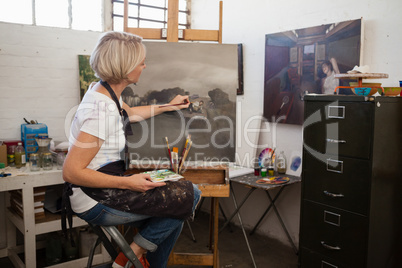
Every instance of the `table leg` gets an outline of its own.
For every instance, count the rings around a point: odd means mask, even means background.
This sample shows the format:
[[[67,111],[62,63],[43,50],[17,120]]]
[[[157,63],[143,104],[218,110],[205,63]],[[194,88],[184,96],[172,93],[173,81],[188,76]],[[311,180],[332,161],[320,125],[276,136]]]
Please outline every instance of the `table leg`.
[[[262,220],[272,207],[286,235],[294,250],[296,255],[298,254],[298,250],[289,233],[283,221],[275,204],[276,201],[285,187],[281,187],[280,191],[276,194],[274,198],[273,199],[268,191],[266,191],[266,193],[270,201],[271,202],[269,206],[250,233],[251,236],[255,231],[258,226]]]
[[[34,203],[33,186],[27,187],[22,188],[22,195],[24,227],[24,234],[25,268],[36,268],[36,245],[35,236],[36,238],[35,229],[35,222]]]
[[[240,209],[244,204],[249,197],[256,188],[250,188],[249,192],[246,195],[242,201],[241,201],[239,206],[237,208],[237,203],[235,209],[235,210],[231,215],[226,221],[219,231],[220,232],[227,226],[236,214],[238,214],[238,213]],[[230,189],[233,194],[234,194],[234,189],[233,191],[232,185],[230,185]]]
[[[242,230],[244,238],[245,238],[246,244],[248,248],[254,267],[257,268],[253,254],[250,246],[246,232],[244,228],[241,216],[239,212],[240,207],[238,207],[238,206],[233,188],[231,186],[232,197],[237,214],[239,220],[240,226]],[[249,192],[252,190],[255,190],[255,188],[251,188]],[[241,206],[245,203],[243,202],[242,202]],[[242,200],[244,201],[246,200]],[[248,199],[248,196],[247,197]]]
[[[272,198],[268,191],[267,190],[267,195],[273,205],[273,208],[280,222],[282,227],[286,234],[288,239],[292,246],[297,256],[298,253],[298,250],[291,237],[282,219],[276,206],[275,207],[275,202]],[[283,186],[282,190],[284,188]]]
[[[263,219],[274,205],[275,202],[281,193],[284,189],[286,187],[281,187],[279,191],[276,195],[273,200],[271,198],[270,200],[271,202],[269,206],[260,218],[250,233],[250,235],[254,234],[254,233],[259,225]],[[269,195],[268,191],[266,191],[268,194]]]
[[[221,204],[219,204],[219,208],[220,212],[224,219],[225,224],[226,223],[228,219],[227,218],[222,208]],[[229,228],[230,232],[233,232],[233,230],[230,224],[230,221],[227,225]]]

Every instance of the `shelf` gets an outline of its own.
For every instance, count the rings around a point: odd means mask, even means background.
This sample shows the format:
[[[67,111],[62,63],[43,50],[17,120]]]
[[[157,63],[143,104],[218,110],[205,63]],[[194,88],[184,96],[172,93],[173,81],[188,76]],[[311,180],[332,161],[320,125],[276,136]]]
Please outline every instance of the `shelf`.
[[[344,79],[373,79],[388,78],[388,74],[382,73],[344,73],[340,74],[335,74],[335,78]]]
[[[36,220],[35,223],[35,234],[37,235],[57,231],[61,230],[61,217],[59,214],[55,214],[45,211],[45,218]],[[7,213],[9,219],[17,228],[21,233],[24,233],[24,221],[13,209],[9,207]],[[88,225],[85,221],[73,215],[73,228]]]

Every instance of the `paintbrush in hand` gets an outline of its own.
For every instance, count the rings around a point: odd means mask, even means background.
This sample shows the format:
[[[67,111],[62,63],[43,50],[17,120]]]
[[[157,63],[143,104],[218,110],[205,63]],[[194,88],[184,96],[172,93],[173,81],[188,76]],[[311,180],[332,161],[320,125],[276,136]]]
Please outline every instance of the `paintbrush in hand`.
[[[159,106],[159,108],[167,107],[172,106],[176,106],[185,105],[189,103],[190,102],[186,101],[185,102],[174,104],[168,104]]]

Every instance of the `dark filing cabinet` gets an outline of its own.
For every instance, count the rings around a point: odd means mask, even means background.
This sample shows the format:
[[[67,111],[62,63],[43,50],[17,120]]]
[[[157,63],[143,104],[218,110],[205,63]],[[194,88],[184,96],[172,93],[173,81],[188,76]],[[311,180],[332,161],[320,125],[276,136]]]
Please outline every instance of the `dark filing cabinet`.
[[[402,267],[402,97],[374,97],[330,95],[305,95],[305,119],[303,129],[304,144],[303,151],[302,192],[300,228],[300,245],[299,266],[303,268],[368,267],[373,268]]]

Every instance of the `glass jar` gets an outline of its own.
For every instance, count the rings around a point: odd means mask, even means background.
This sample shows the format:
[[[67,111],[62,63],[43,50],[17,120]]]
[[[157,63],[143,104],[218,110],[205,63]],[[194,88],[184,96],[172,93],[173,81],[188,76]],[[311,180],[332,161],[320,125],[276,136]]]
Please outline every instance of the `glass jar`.
[[[42,163],[42,168],[45,170],[52,170],[53,166],[53,161],[52,154],[50,153],[45,153],[43,154]]]
[[[30,170],[33,171],[38,171],[40,169],[39,162],[39,155],[36,153],[32,153],[31,155],[30,153],[29,162]]]
[[[280,174],[285,174],[286,172],[287,167],[285,153],[284,155],[284,151],[281,151],[278,157],[276,162],[277,162],[276,166],[277,168],[277,172]]]
[[[66,156],[64,152],[59,152],[57,155],[57,168],[58,170],[62,170],[63,168],[64,163],[65,159]]]

